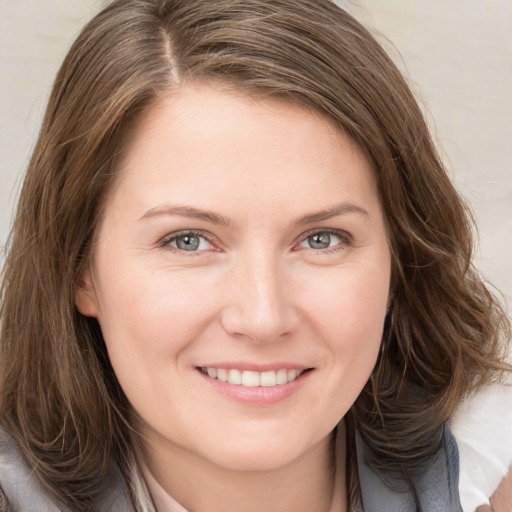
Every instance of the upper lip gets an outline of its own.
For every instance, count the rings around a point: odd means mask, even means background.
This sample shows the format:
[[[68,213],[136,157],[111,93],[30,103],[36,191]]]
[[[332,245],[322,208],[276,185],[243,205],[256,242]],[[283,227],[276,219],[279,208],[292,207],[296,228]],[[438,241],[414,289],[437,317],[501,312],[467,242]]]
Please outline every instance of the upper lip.
[[[304,365],[286,362],[260,364],[247,362],[235,361],[233,362],[219,362],[203,364],[199,365],[198,368],[237,369],[244,371],[254,371],[258,372],[277,371],[281,369],[294,370],[303,370],[311,368],[311,367]]]

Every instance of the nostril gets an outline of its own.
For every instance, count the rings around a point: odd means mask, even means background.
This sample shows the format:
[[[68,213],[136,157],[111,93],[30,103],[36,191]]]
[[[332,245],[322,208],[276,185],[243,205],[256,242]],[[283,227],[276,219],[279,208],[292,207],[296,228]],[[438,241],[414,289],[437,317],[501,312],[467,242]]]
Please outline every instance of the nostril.
[[[271,343],[284,340],[293,335],[298,323],[292,310],[285,307],[277,307],[269,309],[257,311],[249,308],[244,309],[242,305],[237,305],[225,310],[222,314],[221,321],[223,328],[229,335],[241,340],[246,339],[259,344]]]

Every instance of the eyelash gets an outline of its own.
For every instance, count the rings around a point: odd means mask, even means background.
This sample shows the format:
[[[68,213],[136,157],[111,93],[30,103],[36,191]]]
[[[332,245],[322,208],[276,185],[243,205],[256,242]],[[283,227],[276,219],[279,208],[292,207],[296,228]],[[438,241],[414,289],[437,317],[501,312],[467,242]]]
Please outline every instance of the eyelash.
[[[323,249],[315,249],[310,247],[309,250],[313,250],[318,254],[329,254],[353,245],[353,239],[351,235],[345,231],[333,229],[313,229],[301,235],[294,244],[293,250],[296,251],[301,249],[300,245],[310,237],[319,234],[326,234],[335,236],[339,238],[340,242],[334,246]],[[205,250],[194,250],[188,251],[169,245],[174,241],[188,236],[200,238],[207,241],[210,245],[215,246],[212,236],[202,231],[192,230],[186,230],[178,232],[172,233],[161,239],[159,245],[180,254],[184,254],[188,253],[187,256],[197,256]]]
[[[169,244],[181,238],[187,237],[194,237],[203,239],[207,241],[210,245],[215,246],[211,236],[209,236],[202,231],[190,230],[185,230],[178,232],[172,233],[164,237],[159,243],[160,246],[167,248],[175,252],[180,254],[184,254],[188,253],[187,256],[195,256],[199,255],[202,251],[201,250],[189,251],[184,250],[177,247],[173,247]]]
[[[309,250],[313,250],[316,254],[323,255],[330,254],[354,245],[353,237],[348,233],[346,231],[333,229],[327,229],[313,229],[301,235],[297,243],[294,248],[294,250],[300,250],[301,247],[296,247],[306,241],[309,237],[320,234],[326,234],[335,236],[339,238],[340,242],[332,247],[330,247],[323,249],[315,249],[310,247]]]

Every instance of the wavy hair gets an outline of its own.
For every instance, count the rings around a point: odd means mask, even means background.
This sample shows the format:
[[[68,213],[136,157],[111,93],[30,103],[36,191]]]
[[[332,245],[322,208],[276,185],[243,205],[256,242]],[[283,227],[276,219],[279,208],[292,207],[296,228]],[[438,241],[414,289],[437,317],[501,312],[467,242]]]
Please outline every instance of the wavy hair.
[[[372,164],[383,208],[393,260],[392,302],[386,322],[380,357],[370,379],[350,411],[350,422],[374,452],[374,468],[412,472],[439,449],[441,427],[467,392],[494,379],[507,367],[502,359],[511,328],[504,311],[472,265],[473,234],[470,213],[450,181],[435,148],[421,112],[404,78],[371,34],[330,0],[115,0],[87,24],[68,53],[56,77],[39,136],[26,175],[10,239],[1,287],[0,423],[13,437],[48,492],[59,502],[77,511],[90,511],[114,462],[120,467],[129,484],[137,510],[149,510],[135,468],[135,440],[126,399],[111,368],[97,321],[80,315],[73,302],[81,272],[88,263],[105,199],[116,178],[118,164],[141,113],[162,95],[190,83],[224,83],[254,95],[277,98],[313,109],[332,121],[362,149]],[[357,494],[357,481],[351,483],[354,501]]]

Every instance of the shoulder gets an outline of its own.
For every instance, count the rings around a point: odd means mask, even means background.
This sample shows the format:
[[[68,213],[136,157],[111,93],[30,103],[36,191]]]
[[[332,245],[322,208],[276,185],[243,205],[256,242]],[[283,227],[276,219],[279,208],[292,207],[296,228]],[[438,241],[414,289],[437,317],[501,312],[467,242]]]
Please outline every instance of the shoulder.
[[[461,500],[464,510],[475,510],[477,506],[488,503],[488,498],[495,490],[509,467],[512,467],[512,444],[510,440],[510,433],[512,429],[512,383],[486,386],[469,397],[460,405],[452,420],[452,429],[455,436],[460,454],[460,492]]]
[[[23,458],[15,442],[10,435],[0,428],[0,512],[14,511],[19,512],[71,512],[70,510],[56,504],[45,491],[36,475]],[[96,508],[97,512],[134,512],[126,484],[118,469],[114,468],[108,479],[108,483],[98,499]]]
[[[462,512],[458,490],[459,458],[456,442],[448,425],[444,426],[442,445],[434,460],[426,467],[408,478],[401,475],[389,474],[384,470],[378,472],[373,469],[369,463],[372,459],[372,451],[362,440],[358,433],[356,437],[356,446],[358,469],[362,497],[363,507],[366,512],[411,512],[417,510],[417,501],[421,506],[421,510],[441,510],[445,512]],[[411,484],[415,488],[415,493],[411,488]]]
[[[466,399],[459,407],[453,417],[450,425],[445,425],[441,451],[434,462],[415,482],[420,490],[418,498],[426,510],[437,510],[431,503],[444,503],[439,510],[448,511],[474,510],[479,506],[486,503],[512,465],[512,443],[510,443],[510,432],[512,428],[512,384],[494,384],[483,388]],[[356,442],[358,468],[365,510],[384,512],[414,510],[414,496],[407,490],[407,483],[373,471],[367,461],[371,459],[371,452],[358,435]],[[388,508],[381,509],[384,502]]]
[[[4,500],[14,511],[36,510],[43,512],[59,512],[60,509],[55,505],[44,491],[39,481],[34,473],[25,462],[12,437],[0,428],[0,486],[3,490]],[[6,504],[4,510],[9,510]]]

